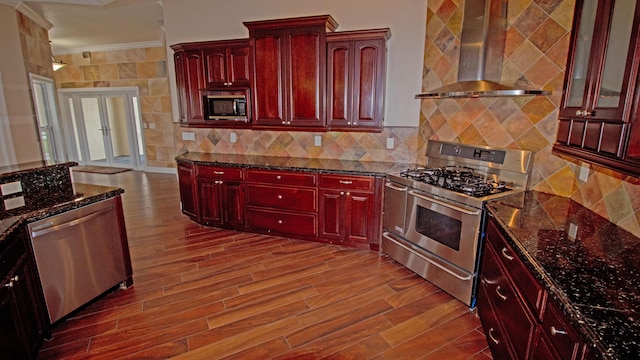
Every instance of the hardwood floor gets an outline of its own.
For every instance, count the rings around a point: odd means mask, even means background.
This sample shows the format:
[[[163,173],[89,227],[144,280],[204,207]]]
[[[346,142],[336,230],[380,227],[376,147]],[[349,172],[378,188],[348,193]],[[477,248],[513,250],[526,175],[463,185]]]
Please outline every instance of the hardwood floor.
[[[370,251],[199,226],[180,213],[176,175],[145,173],[133,171],[113,175],[74,173],[75,182],[120,186],[125,189],[123,203],[134,272],[134,286],[107,294],[53,328],[53,339],[43,345],[38,359],[163,359],[173,357],[184,359],[485,359],[491,358],[479,319],[466,306],[389,258]]]

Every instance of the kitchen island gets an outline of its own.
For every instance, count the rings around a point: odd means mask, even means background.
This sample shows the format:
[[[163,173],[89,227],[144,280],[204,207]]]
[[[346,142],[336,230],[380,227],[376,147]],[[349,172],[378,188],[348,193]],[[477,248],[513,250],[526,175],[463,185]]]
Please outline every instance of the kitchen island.
[[[35,358],[42,341],[49,336],[51,325],[63,317],[102,293],[119,284],[126,286],[132,285],[132,270],[120,195],[125,191],[121,188],[73,183],[70,169],[75,163],[52,163],[39,162],[0,168],[0,182],[2,189],[0,212],[0,308],[1,326],[0,353],[12,359],[30,359]]]
[[[487,208],[498,231],[533,276],[543,287],[549,300],[555,303],[577,331],[586,345],[589,356],[616,359],[635,358],[640,352],[640,239],[570,199],[538,192],[528,192],[522,195],[513,196],[489,203]]]

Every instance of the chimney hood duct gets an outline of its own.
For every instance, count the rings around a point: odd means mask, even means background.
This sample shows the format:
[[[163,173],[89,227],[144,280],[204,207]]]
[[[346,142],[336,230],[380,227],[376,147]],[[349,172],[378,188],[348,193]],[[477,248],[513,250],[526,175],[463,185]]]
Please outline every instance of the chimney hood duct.
[[[507,0],[464,0],[464,15],[462,27],[459,65],[457,82],[415,95],[416,99],[439,98],[517,96],[530,95],[549,95],[550,91],[525,89],[499,83],[505,44],[507,5]]]

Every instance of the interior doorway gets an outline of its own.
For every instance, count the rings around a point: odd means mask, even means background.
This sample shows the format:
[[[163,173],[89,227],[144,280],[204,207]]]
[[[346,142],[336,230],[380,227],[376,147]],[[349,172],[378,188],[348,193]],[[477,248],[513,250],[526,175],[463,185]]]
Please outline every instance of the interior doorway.
[[[72,140],[68,143],[70,158],[82,165],[87,165],[143,169],[147,166],[142,133],[142,122],[137,88],[92,88],[90,89],[63,89],[59,90],[62,111],[67,123],[65,127]]]

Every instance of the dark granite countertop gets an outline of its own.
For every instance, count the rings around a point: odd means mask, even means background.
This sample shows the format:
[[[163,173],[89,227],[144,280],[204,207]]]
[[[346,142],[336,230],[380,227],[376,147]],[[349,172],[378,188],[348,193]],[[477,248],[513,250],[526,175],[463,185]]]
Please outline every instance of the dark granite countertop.
[[[308,158],[282,157],[277,157],[250,155],[224,154],[189,152],[177,156],[176,160],[180,162],[184,162],[214,166],[236,167],[309,172],[335,174],[374,176],[384,177],[388,173],[395,173],[410,167],[419,166],[411,163],[380,162]]]
[[[594,347],[589,350],[606,358],[617,359],[636,358],[640,352],[640,239],[570,199],[537,192],[527,192],[487,203],[487,207],[490,213],[498,222],[510,242],[533,273],[543,284],[587,342],[592,342]]]
[[[75,195],[62,199],[56,196],[54,200],[42,199],[41,205],[38,209],[28,208],[23,209],[22,213],[17,215],[11,216],[0,220],[0,245],[5,238],[9,234],[17,227],[22,224],[31,222],[46,218],[57,214],[71,210],[90,204],[117,196],[125,191],[120,188],[78,183],[74,183]]]
[[[75,166],[78,164],[75,162],[66,162],[46,161],[37,161],[26,163],[18,164],[16,165],[0,166],[0,176],[6,176],[29,172],[40,169],[58,167],[68,167]]]

